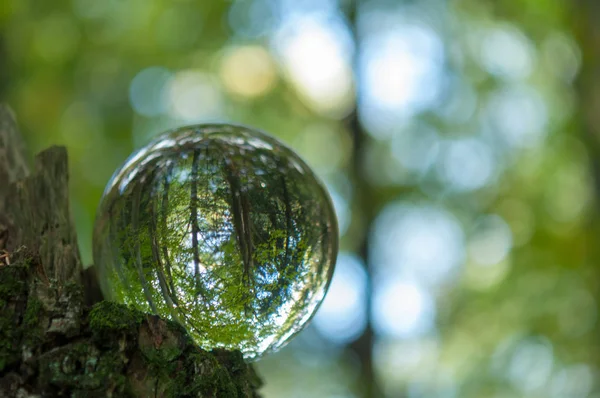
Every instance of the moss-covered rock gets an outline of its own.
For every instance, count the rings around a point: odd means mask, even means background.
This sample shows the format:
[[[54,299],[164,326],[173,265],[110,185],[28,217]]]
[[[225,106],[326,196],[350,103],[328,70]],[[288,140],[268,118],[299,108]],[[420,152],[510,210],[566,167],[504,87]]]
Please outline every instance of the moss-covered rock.
[[[43,301],[31,293],[41,291],[50,296],[56,296],[56,304],[65,295],[80,297],[79,293],[32,288],[28,267],[10,266],[0,268],[0,396],[11,396],[4,384],[10,370],[28,369],[19,381],[20,389],[45,396],[100,397],[214,397],[222,398],[255,397],[260,381],[250,366],[244,362],[241,353],[218,350],[207,352],[197,347],[179,324],[137,311],[117,303],[101,302],[84,312],[78,333],[67,335],[51,331],[52,320],[65,317],[59,310],[73,307],[55,305],[47,299]]]
[[[150,315],[144,314],[120,304],[103,302],[94,306],[88,317],[90,328],[97,343],[99,339],[113,342],[113,350],[118,350],[123,357],[131,358],[131,362],[127,364],[126,391],[135,396],[184,397],[253,397],[260,384],[260,380],[249,365],[244,362],[241,353],[222,351],[207,352],[197,347],[179,324]],[[121,363],[116,363],[115,368],[125,366]]]

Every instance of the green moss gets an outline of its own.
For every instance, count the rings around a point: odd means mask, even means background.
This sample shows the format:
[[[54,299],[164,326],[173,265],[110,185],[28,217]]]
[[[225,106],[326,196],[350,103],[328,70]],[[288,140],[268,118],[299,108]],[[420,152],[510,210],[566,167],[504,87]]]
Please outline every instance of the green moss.
[[[166,321],[153,317],[149,317],[147,323],[142,326],[138,338],[138,346],[145,358],[146,362],[150,363],[163,364],[168,363],[178,358],[182,353],[184,348],[191,344],[185,330],[173,330]],[[151,328],[160,329],[161,339],[157,341]]]
[[[185,383],[179,385],[180,389],[178,393],[183,396],[202,396],[230,398],[238,398],[238,390],[228,371],[212,354],[196,348],[194,348],[187,353],[185,367],[187,375],[187,379]]]
[[[171,347],[161,346],[160,349],[146,350],[142,350],[146,359],[149,364],[155,364],[161,366],[168,362],[173,360],[181,355],[182,351],[179,347]]]
[[[27,266],[19,265],[8,266],[0,267],[0,300],[8,301],[16,296],[21,295],[26,292],[26,278]]]
[[[162,396],[169,397],[173,397],[180,396],[179,391],[182,383],[185,383],[185,372],[181,371],[178,372],[178,361],[174,361],[169,363],[161,363],[153,360],[149,360],[145,363],[148,367],[149,376],[156,381],[154,385],[162,391]]]
[[[90,388],[93,384],[93,388],[104,388],[109,387],[114,392],[124,393],[126,389],[126,377],[123,373],[124,364],[123,362],[124,358],[119,352],[113,351],[104,353],[97,360],[95,371],[90,379]],[[88,358],[88,363],[90,362]]]
[[[240,396],[238,387],[225,366],[212,354],[197,348],[179,324],[172,322],[166,322],[168,332],[161,343],[160,347],[154,347],[153,342],[150,338],[146,341],[143,333],[139,335],[140,339],[138,343],[148,370],[147,376],[154,380],[150,383],[165,397],[197,396],[232,398]],[[147,316],[141,312],[116,303],[105,301],[95,305],[90,312],[88,318],[91,331],[96,334],[103,335],[107,333],[122,332],[132,334],[139,333],[140,326]],[[111,380],[112,377],[100,375],[122,367],[115,357],[116,363],[110,364],[103,359],[99,359],[108,365],[100,372],[100,363],[95,380]],[[239,367],[245,368],[243,360]],[[96,386],[87,384],[91,388]]]
[[[3,313],[0,317],[0,372],[4,371],[4,368],[19,360],[19,353],[14,342],[18,341],[19,337],[14,327],[14,324],[10,317]]]
[[[235,387],[236,389],[237,396],[246,396],[247,391],[245,389],[249,387],[253,387],[257,388],[262,385],[262,381],[251,366],[250,366],[244,361],[242,353],[239,351],[230,351],[219,349],[213,349],[210,354],[216,358],[222,367],[228,371],[231,382]]]
[[[149,376],[156,380],[155,384],[162,393],[161,395],[167,397],[177,397],[182,396],[181,388],[186,384],[187,376],[187,370],[185,369],[184,360],[185,357],[181,349],[178,349],[179,353],[175,356],[170,356],[175,353],[171,347],[159,348],[161,349],[149,350],[142,349],[144,356],[145,363],[148,369]],[[165,357],[170,357],[173,359],[166,362]],[[162,353],[163,349],[168,353]]]
[[[194,396],[228,398],[246,396],[248,369],[241,355],[218,351],[209,353],[198,348],[179,323],[166,320],[161,326],[163,335],[158,348],[151,332],[144,335],[146,314],[121,304],[105,301],[95,305],[87,314],[87,324],[94,338],[59,346],[38,356],[37,368],[39,384],[51,386],[50,394],[78,397],[105,396],[108,392],[120,397],[145,395],[144,388],[152,390],[156,395],[166,397],[179,397]],[[0,372],[10,366],[15,366],[21,359],[21,349],[24,345],[34,351],[53,340],[44,334],[42,322],[46,316],[43,303],[34,297],[27,298],[27,267],[10,267],[0,268]],[[80,289],[74,286],[69,296],[73,297],[80,294]],[[132,358],[137,358],[139,365],[133,366]],[[138,373],[132,373],[132,369],[139,369]]]
[[[19,312],[15,310],[18,306],[23,306],[27,291],[26,277],[27,267],[19,265],[8,266],[0,267],[0,371],[19,360],[20,354],[19,345],[14,343],[20,341],[24,327],[19,326],[20,320]]]
[[[179,335],[184,336],[188,339],[191,339],[188,334],[185,328],[178,322],[168,319],[164,320],[166,324],[168,329],[172,332]]]
[[[67,282],[63,287],[63,291],[65,295],[65,296],[69,298],[69,300],[78,301],[83,301],[83,296],[84,296],[82,284],[73,282]]]
[[[24,316],[23,322],[23,326],[27,328],[35,326],[38,323],[40,314],[43,309],[42,303],[38,299],[31,297],[28,301],[26,310]]]
[[[212,396],[226,398],[237,398],[241,395],[238,395],[237,388],[229,376],[228,372],[220,366],[215,369],[215,371],[208,377],[200,378],[197,383],[192,383],[191,388],[190,395],[197,396],[203,394],[211,394],[208,396]]]
[[[137,333],[138,327],[145,318],[145,314],[137,310],[128,307],[124,305],[108,301],[104,301],[94,305],[88,316],[89,325],[92,332],[97,334],[101,334],[113,332],[130,332]]]
[[[21,325],[22,333],[22,342],[26,345],[31,347],[36,345],[43,341],[44,336],[44,332],[40,323],[40,318],[43,314],[44,309],[41,301],[31,296],[28,300],[26,309],[24,314],[22,326]]]
[[[161,347],[153,352],[143,350],[149,377],[151,377],[160,396],[169,397],[181,397],[194,396],[228,398],[235,398],[245,396],[243,386],[247,384],[248,368],[240,354],[226,352],[210,353],[196,347],[190,339],[186,339],[186,345],[177,357],[173,357],[174,351],[169,347]],[[227,357],[226,361],[221,362],[221,357]],[[175,358],[169,361],[164,358]],[[230,363],[234,368],[229,368]]]
[[[123,374],[124,365],[122,355],[116,350],[101,352],[88,343],[75,343],[52,351],[51,354],[40,357],[39,368],[40,380],[45,384],[56,386],[59,391],[78,391],[82,394],[71,394],[71,396],[83,396],[93,391],[103,392],[110,391],[116,393],[123,394],[126,388],[126,378]]]

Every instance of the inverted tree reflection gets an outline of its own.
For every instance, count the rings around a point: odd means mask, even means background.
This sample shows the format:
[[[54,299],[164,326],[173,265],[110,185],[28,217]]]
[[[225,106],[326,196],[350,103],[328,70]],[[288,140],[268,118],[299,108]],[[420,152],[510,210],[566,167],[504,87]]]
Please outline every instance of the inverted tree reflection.
[[[201,345],[241,349],[249,358],[279,347],[306,323],[323,297],[330,278],[337,248],[337,229],[331,204],[324,189],[304,163],[290,151],[270,138],[262,135],[254,136],[243,128],[234,132],[205,134],[199,131],[175,132],[170,135],[183,137],[173,145],[152,144],[148,154],[129,165],[114,178],[127,175],[127,185],[117,184],[106,195],[106,220],[99,220],[96,233],[101,236],[100,271],[111,285],[103,287],[111,297],[152,313],[167,314],[184,324]]]

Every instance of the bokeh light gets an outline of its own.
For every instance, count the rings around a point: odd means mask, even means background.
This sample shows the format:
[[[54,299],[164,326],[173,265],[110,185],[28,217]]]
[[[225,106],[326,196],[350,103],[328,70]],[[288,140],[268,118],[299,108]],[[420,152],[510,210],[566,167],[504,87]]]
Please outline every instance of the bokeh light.
[[[439,153],[441,145],[441,139],[438,132],[433,128],[423,124],[410,125],[395,134],[392,138],[392,154],[405,168],[420,175],[425,174],[435,162]]]
[[[509,80],[520,80],[525,79],[530,76],[535,66],[535,48],[529,40],[518,28],[513,25],[499,25],[486,30],[482,33],[477,34],[480,38],[480,61],[483,67],[491,74]]]
[[[376,136],[388,136],[397,124],[401,123],[414,114],[424,110],[433,105],[442,91],[444,48],[441,40],[435,31],[425,24],[413,22],[402,26],[374,25],[373,31],[368,31],[363,40],[358,72],[362,89],[361,106],[361,117],[369,131]],[[367,14],[366,19],[376,19],[380,14],[373,11],[373,15]]]
[[[393,203],[384,208],[374,224],[373,237],[373,242],[371,250],[372,262],[377,268],[376,276],[381,274],[386,279],[391,275],[400,275],[426,285],[435,286],[446,282],[456,274],[461,264],[465,254],[464,234],[460,225],[452,214],[441,208],[425,205],[421,206],[403,203]]]
[[[268,51],[262,47],[258,46],[241,46],[227,49],[222,60],[221,71],[221,78],[225,86],[233,95],[237,95],[246,98],[251,98],[266,94],[272,89],[276,81],[277,76],[274,64]]]
[[[168,88],[168,99],[170,107],[170,113],[174,118],[182,120],[187,123],[201,121],[216,118],[221,115],[222,107],[222,93],[214,77],[202,71],[190,70],[185,70],[177,73],[171,81]]]
[[[443,142],[441,152],[441,160],[438,164],[438,173],[441,179],[450,189],[462,192],[476,190],[481,188],[491,183],[495,173],[496,163],[492,148],[483,140],[476,138],[465,138]]]
[[[159,67],[149,67],[139,72],[132,80],[129,91],[129,98],[132,106],[137,113],[146,116],[157,116],[165,112],[168,106],[168,100],[166,91],[169,83],[173,76],[171,72],[165,68]]]
[[[526,339],[513,348],[506,370],[506,376],[512,385],[518,390],[525,394],[531,394],[543,388],[548,381],[552,371],[553,365],[553,348],[550,342],[545,339]]]
[[[510,228],[502,218],[496,215],[484,216],[477,222],[468,246],[468,251],[471,259],[478,264],[483,265],[494,265],[504,260],[511,250],[512,244],[512,234]]]
[[[361,335],[367,323],[366,298],[367,275],[361,262],[356,256],[343,253],[339,255],[332,282],[328,293],[315,316],[314,321],[316,327],[326,338],[338,344],[346,344],[353,341]]]
[[[309,105],[313,107],[316,111],[335,116],[344,116],[351,108],[353,97],[353,88],[351,62],[353,47],[349,33],[342,20],[333,16],[318,14],[310,14],[292,17],[284,23],[275,36],[274,45],[285,69],[296,88]]]
[[[376,281],[373,302],[373,327],[379,334],[401,338],[407,338],[419,336],[432,330],[435,317],[435,306],[432,298],[427,290],[412,282],[400,278],[392,279],[388,278],[380,281]]]
[[[503,88],[491,95],[487,105],[487,109],[490,120],[500,139],[504,144],[513,147],[530,147],[540,144],[547,134],[546,128],[548,118],[546,106],[538,91],[525,85],[511,85]]]

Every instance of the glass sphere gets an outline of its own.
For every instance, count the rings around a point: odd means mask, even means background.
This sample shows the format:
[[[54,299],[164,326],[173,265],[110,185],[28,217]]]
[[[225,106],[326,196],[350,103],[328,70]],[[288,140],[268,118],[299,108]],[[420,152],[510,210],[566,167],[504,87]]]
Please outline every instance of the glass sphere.
[[[305,326],[323,299],[331,279],[338,249],[338,233],[334,209],[325,188],[305,163],[291,150],[270,136],[245,127],[221,124],[184,127],[164,134],[132,155],[110,180],[102,198],[94,229],[94,261],[105,298],[132,306],[142,311],[170,318],[182,324],[197,343],[205,349],[222,348],[241,351],[247,359],[253,359],[281,347]]]

